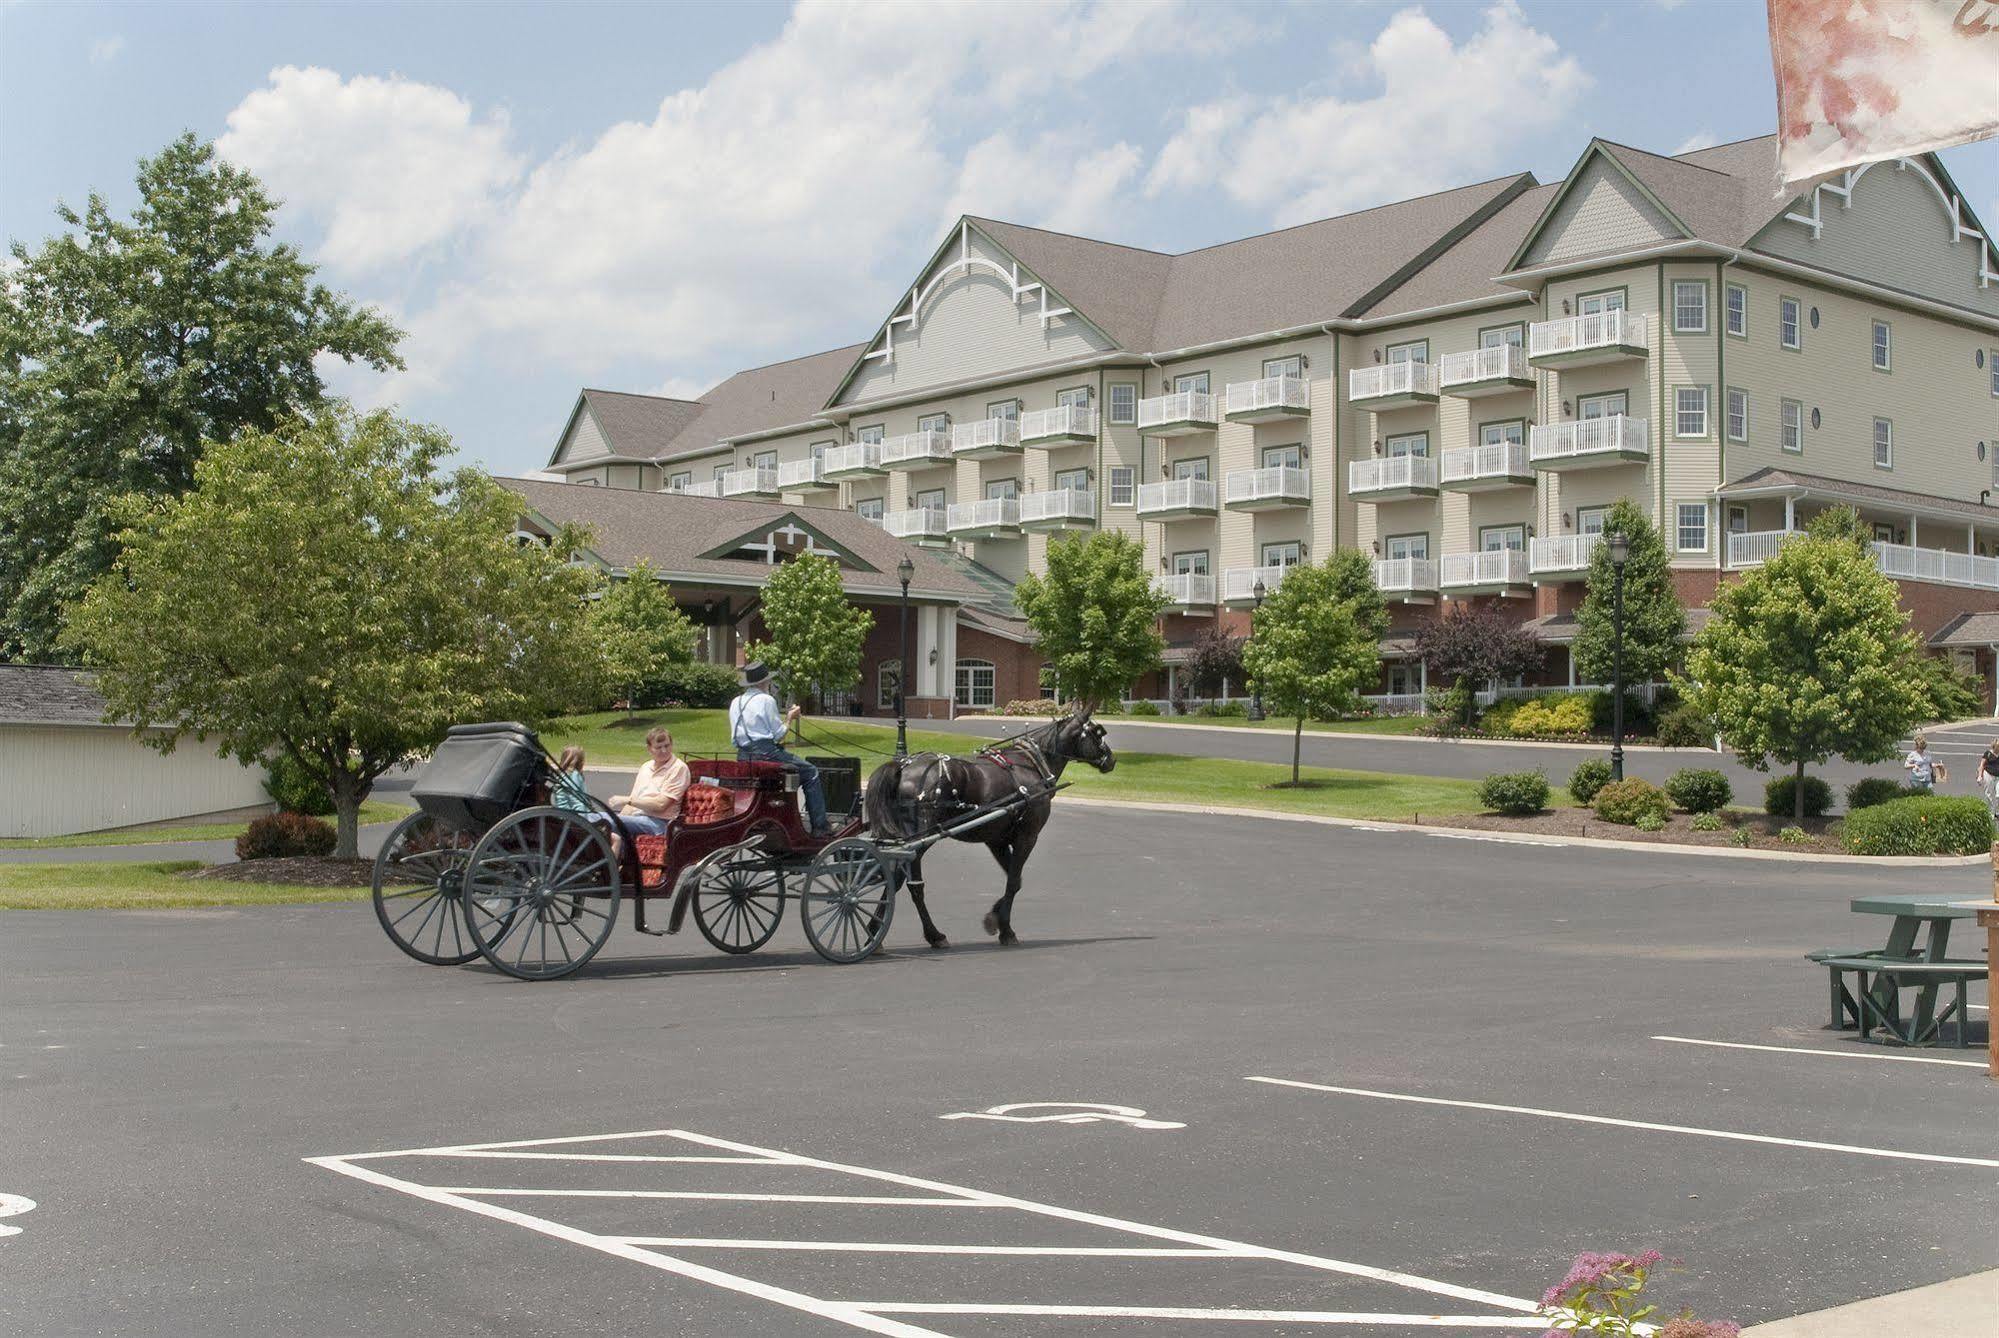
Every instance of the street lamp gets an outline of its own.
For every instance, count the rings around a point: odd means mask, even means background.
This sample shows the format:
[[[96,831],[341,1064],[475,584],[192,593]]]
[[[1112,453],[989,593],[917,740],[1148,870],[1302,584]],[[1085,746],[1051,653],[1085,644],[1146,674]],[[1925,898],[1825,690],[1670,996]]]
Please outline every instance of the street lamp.
[[[1250,630],[1253,637],[1255,630],[1255,619],[1267,594],[1267,587],[1259,574],[1252,591],[1255,606]],[[1258,722],[1266,719],[1260,696],[1260,682],[1253,683],[1253,693],[1252,702],[1247,719]]]
[[[908,597],[910,584],[915,570],[912,560],[905,554],[897,564],[896,571],[900,584],[900,649],[896,690],[896,707],[897,723],[896,756],[907,756],[906,731],[906,686],[909,673],[908,620]]]
[[[1611,780],[1623,780],[1624,689],[1622,656],[1623,628],[1623,592],[1624,570],[1630,554],[1630,540],[1623,532],[1610,532],[1604,539],[1613,572],[1613,745],[1610,756]]]

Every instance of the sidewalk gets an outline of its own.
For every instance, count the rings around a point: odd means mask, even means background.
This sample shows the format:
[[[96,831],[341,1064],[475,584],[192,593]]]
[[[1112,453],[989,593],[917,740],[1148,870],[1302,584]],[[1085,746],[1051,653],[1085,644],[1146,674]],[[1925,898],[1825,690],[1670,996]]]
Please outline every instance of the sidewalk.
[[[1747,1328],[1742,1338],[1888,1338],[1901,1335],[1925,1338],[1988,1338],[1999,1330],[1999,1269]]]

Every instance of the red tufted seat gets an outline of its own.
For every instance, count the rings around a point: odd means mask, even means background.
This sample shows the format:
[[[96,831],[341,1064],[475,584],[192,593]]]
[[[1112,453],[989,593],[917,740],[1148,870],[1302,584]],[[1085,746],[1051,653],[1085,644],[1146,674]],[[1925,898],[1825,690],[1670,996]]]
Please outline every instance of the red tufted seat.
[[[695,783],[690,786],[683,797],[679,821],[684,825],[695,826],[718,822],[730,817],[734,808],[733,792],[725,788]]]

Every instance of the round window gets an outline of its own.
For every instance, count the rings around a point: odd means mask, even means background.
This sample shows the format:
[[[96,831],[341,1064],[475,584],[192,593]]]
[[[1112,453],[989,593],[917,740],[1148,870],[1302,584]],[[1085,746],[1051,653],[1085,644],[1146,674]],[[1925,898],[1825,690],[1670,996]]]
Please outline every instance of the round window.
[[[1816,407],[1811,410],[1811,424],[1814,429],[1820,428],[1822,420],[1820,410]]]
[[[1979,348],[1974,351],[1974,360],[1976,368],[1983,369],[1985,365],[1985,352],[1983,348]]]
[[[1983,441],[1978,441],[1976,450],[1977,458],[1980,462],[1984,462],[1987,458],[1988,452],[1987,444]]]
[[[1820,310],[1815,306],[1810,309],[1809,318],[1811,327],[1815,329],[1819,328],[1820,322]]]

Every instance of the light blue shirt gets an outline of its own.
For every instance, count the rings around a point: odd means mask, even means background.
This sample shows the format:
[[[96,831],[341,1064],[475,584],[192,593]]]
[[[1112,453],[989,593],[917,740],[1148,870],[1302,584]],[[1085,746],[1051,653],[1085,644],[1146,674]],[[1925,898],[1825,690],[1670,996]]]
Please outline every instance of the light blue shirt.
[[[757,741],[781,743],[789,729],[773,696],[761,687],[749,688],[732,701],[728,712],[732,741],[739,748]]]

